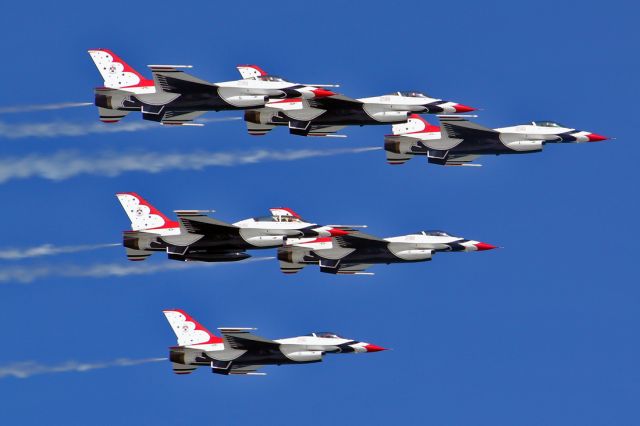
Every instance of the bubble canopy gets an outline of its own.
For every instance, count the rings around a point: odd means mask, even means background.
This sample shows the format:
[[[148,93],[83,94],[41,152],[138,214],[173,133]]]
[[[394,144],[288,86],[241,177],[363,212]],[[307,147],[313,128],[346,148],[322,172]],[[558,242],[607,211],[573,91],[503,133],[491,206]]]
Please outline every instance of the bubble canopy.
[[[337,334],[332,332],[316,332],[306,335],[308,336],[326,338],[337,338],[344,339],[344,338]]]
[[[281,77],[273,75],[260,75],[262,76],[251,77],[256,80],[275,82],[281,82],[286,81]]]
[[[552,127],[565,128],[567,127],[556,122],[550,121],[533,121],[531,124],[535,126],[544,127]]]
[[[400,96],[404,97],[423,98],[427,98],[426,94],[423,93],[418,91],[400,91],[396,92],[388,93],[387,96]]]
[[[436,236],[445,237],[449,237],[452,235],[450,235],[444,231],[436,230],[429,230],[427,231],[421,231],[422,234],[428,236]]]

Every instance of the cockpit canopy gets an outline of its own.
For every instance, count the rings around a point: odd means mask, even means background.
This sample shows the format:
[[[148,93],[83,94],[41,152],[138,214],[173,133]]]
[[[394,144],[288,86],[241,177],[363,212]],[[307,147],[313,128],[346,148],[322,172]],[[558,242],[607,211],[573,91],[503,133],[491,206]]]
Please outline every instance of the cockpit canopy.
[[[452,236],[443,231],[437,230],[431,230],[427,231],[421,231],[422,234],[426,236],[431,236],[446,237],[450,237]]]
[[[550,121],[533,121],[531,124],[535,126],[544,127],[560,127],[565,128],[567,127],[556,122]]]
[[[332,332],[314,332],[316,333],[311,333],[306,336],[308,336],[324,338],[335,338],[344,339],[344,338],[337,334]]]
[[[281,82],[285,81],[284,79],[278,76],[272,75],[263,75],[259,76],[252,77],[250,78],[257,80],[275,82]]]
[[[266,216],[256,217],[253,219],[257,222],[285,222],[289,223],[296,222],[301,222],[301,219],[297,217],[293,216],[285,215],[277,215],[275,216]]]
[[[425,98],[427,97],[424,93],[416,91],[397,91],[399,92],[395,92],[387,94],[387,96],[399,96],[406,97],[421,98]]]

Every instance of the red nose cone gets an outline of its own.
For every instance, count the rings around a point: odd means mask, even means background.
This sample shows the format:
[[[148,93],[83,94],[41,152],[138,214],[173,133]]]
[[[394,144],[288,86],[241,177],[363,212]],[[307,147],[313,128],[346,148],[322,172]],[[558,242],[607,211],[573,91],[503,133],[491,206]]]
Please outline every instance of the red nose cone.
[[[347,235],[350,233],[348,232],[340,229],[333,228],[329,229],[330,236],[342,236]]]
[[[363,347],[368,351],[366,352],[375,352],[387,350],[387,349],[376,345],[370,344],[368,344]]]
[[[498,247],[486,243],[480,242],[475,244],[477,251],[482,251],[495,249]]]
[[[598,134],[592,133],[588,135],[588,138],[591,143],[592,142],[603,141],[609,139],[606,137]]]
[[[475,108],[468,106],[460,104],[456,104],[454,107],[454,108],[458,113],[462,113],[475,111]]]
[[[317,88],[317,89],[312,90],[316,98],[326,97],[336,95],[336,93],[332,92],[332,91],[321,88]]]

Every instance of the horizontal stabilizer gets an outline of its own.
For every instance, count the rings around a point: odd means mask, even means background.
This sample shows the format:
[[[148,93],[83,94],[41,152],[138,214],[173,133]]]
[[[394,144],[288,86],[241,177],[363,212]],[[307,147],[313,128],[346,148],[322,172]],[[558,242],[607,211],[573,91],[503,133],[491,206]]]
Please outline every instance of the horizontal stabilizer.
[[[196,370],[197,367],[194,366],[175,363],[172,363],[172,367],[173,371],[175,374],[184,375],[189,374]]]
[[[280,269],[282,273],[290,275],[297,273],[302,270],[305,266],[304,264],[292,263],[280,260],[279,262],[280,266]]]
[[[117,123],[127,115],[130,111],[125,111],[109,109],[100,107],[98,107],[99,117],[100,121],[107,123]]]
[[[133,261],[143,261],[153,254],[153,251],[137,250],[133,249],[126,247],[128,248],[125,248],[128,260]]]
[[[253,136],[261,136],[265,135],[273,129],[276,127],[274,125],[264,124],[258,124],[250,122],[247,121],[246,124],[248,133]]]
[[[400,154],[388,151],[386,151],[386,155],[387,163],[391,165],[401,165],[413,158],[413,154]]]

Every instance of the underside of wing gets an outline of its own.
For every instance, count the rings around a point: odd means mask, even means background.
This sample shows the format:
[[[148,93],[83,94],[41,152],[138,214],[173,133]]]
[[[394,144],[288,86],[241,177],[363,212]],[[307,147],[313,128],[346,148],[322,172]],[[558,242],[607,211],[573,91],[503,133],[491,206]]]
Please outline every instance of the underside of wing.
[[[478,167],[482,164],[469,164],[479,157],[478,155],[460,155],[450,154],[447,158],[445,165],[448,166],[474,166]]]
[[[236,364],[232,364],[228,372],[229,375],[266,375],[266,373],[258,373],[257,371],[265,366],[261,365],[252,365]]]
[[[345,137],[345,135],[336,135],[334,134],[341,130],[346,126],[332,126],[314,125],[312,124],[309,129],[307,136],[326,137]]]
[[[200,126],[203,124],[197,124],[191,122],[197,118],[206,113],[206,111],[192,111],[188,112],[168,111],[163,115],[161,119],[161,123],[165,125],[196,125]]]
[[[374,275],[371,273],[363,272],[367,269],[373,265],[370,264],[346,264],[340,266],[336,274],[349,275]]]

